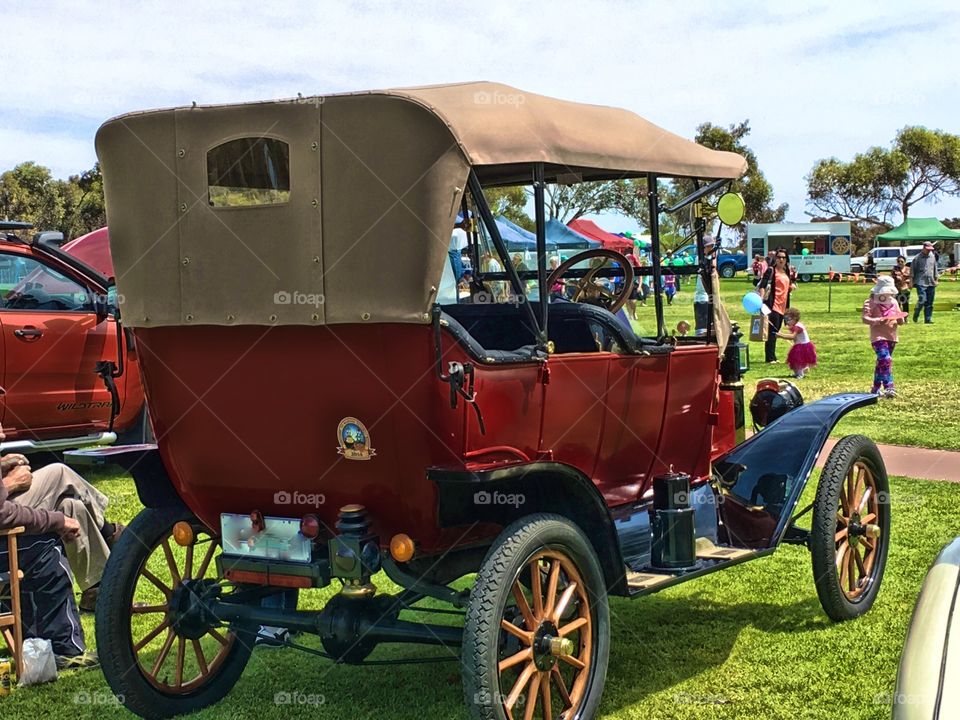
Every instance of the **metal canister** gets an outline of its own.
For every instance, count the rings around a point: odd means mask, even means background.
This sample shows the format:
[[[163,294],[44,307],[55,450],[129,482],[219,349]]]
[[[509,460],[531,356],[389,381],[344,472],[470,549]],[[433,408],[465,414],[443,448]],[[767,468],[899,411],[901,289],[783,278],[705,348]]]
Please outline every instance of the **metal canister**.
[[[11,691],[11,682],[12,662],[7,658],[0,658],[0,697],[9,696]]]

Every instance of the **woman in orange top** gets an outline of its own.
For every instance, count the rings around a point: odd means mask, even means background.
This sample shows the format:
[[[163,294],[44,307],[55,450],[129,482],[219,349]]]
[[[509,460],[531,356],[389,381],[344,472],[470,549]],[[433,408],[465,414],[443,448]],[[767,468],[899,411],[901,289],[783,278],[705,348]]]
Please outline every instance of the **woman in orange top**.
[[[765,345],[765,358],[767,363],[777,363],[776,348],[777,334],[782,326],[784,313],[789,305],[790,294],[794,287],[791,280],[789,256],[784,248],[778,248],[775,254],[775,262],[766,272],[757,287],[760,292],[765,298],[764,302],[770,310],[768,317],[769,327],[768,335]]]

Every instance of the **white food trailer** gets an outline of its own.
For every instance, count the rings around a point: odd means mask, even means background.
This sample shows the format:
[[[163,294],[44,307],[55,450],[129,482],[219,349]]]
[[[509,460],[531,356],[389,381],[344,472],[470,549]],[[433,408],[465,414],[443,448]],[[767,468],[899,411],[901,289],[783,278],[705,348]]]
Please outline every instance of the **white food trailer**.
[[[786,249],[801,281],[808,282],[818,275],[826,275],[831,272],[850,273],[851,239],[850,222],[819,222],[815,223],[762,223],[746,224],[747,244],[751,260],[756,253],[765,256],[769,251],[782,247]]]

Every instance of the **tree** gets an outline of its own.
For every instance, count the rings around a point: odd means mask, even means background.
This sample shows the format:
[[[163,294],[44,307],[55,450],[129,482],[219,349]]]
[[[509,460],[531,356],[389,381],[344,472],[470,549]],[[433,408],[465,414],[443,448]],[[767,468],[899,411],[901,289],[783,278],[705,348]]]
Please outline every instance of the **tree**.
[[[808,205],[816,210],[866,225],[893,225],[897,215],[906,220],[912,206],[923,200],[935,201],[944,196],[960,196],[960,136],[918,126],[908,126],[898,132],[890,148],[874,147],[855,155],[849,163],[833,158],[818,160],[808,176]]]
[[[585,215],[599,213],[615,208],[620,186],[623,181],[580,182],[572,185],[548,184],[545,189],[546,213],[549,218],[555,218],[566,224]]]
[[[102,177],[98,163],[88,171],[64,180],[55,179],[48,168],[32,162],[25,162],[0,175],[0,216],[10,219],[31,222],[37,230],[58,230],[68,239],[87,233],[106,224]]]
[[[102,176],[98,161],[93,168],[78,175],[68,177],[68,190],[64,225],[68,228],[64,231],[65,237],[76,237],[106,225],[106,217]]]
[[[535,232],[535,223],[525,210],[529,196],[527,189],[523,186],[509,186],[509,187],[484,188],[484,194],[492,213],[496,216],[502,216],[519,226],[531,232]]]
[[[774,194],[773,187],[760,169],[757,155],[743,142],[751,130],[748,119],[742,122],[724,127],[707,122],[699,125],[694,139],[697,143],[712,149],[738,153],[746,159],[747,165],[746,173],[740,178],[733,180],[729,187],[730,191],[740,193],[743,197],[745,205],[745,222],[758,223],[783,222],[790,205],[783,203],[773,206]],[[693,191],[692,181],[681,181],[679,184],[686,194]],[[742,223],[736,230],[743,235]]]
[[[49,169],[32,162],[25,162],[0,175],[0,212],[9,219],[21,220],[33,223],[36,228],[49,229],[59,229],[63,219],[65,205],[64,196],[65,183],[54,179]]]

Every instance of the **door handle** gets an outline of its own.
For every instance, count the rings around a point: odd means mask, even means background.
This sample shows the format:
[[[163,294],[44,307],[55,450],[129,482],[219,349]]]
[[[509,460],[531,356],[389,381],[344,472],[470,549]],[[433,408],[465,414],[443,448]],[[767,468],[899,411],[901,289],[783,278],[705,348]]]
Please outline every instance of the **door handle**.
[[[24,326],[26,327],[14,330],[14,335],[18,338],[27,340],[32,339],[39,339],[43,334],[42,330],[32,326]]]

